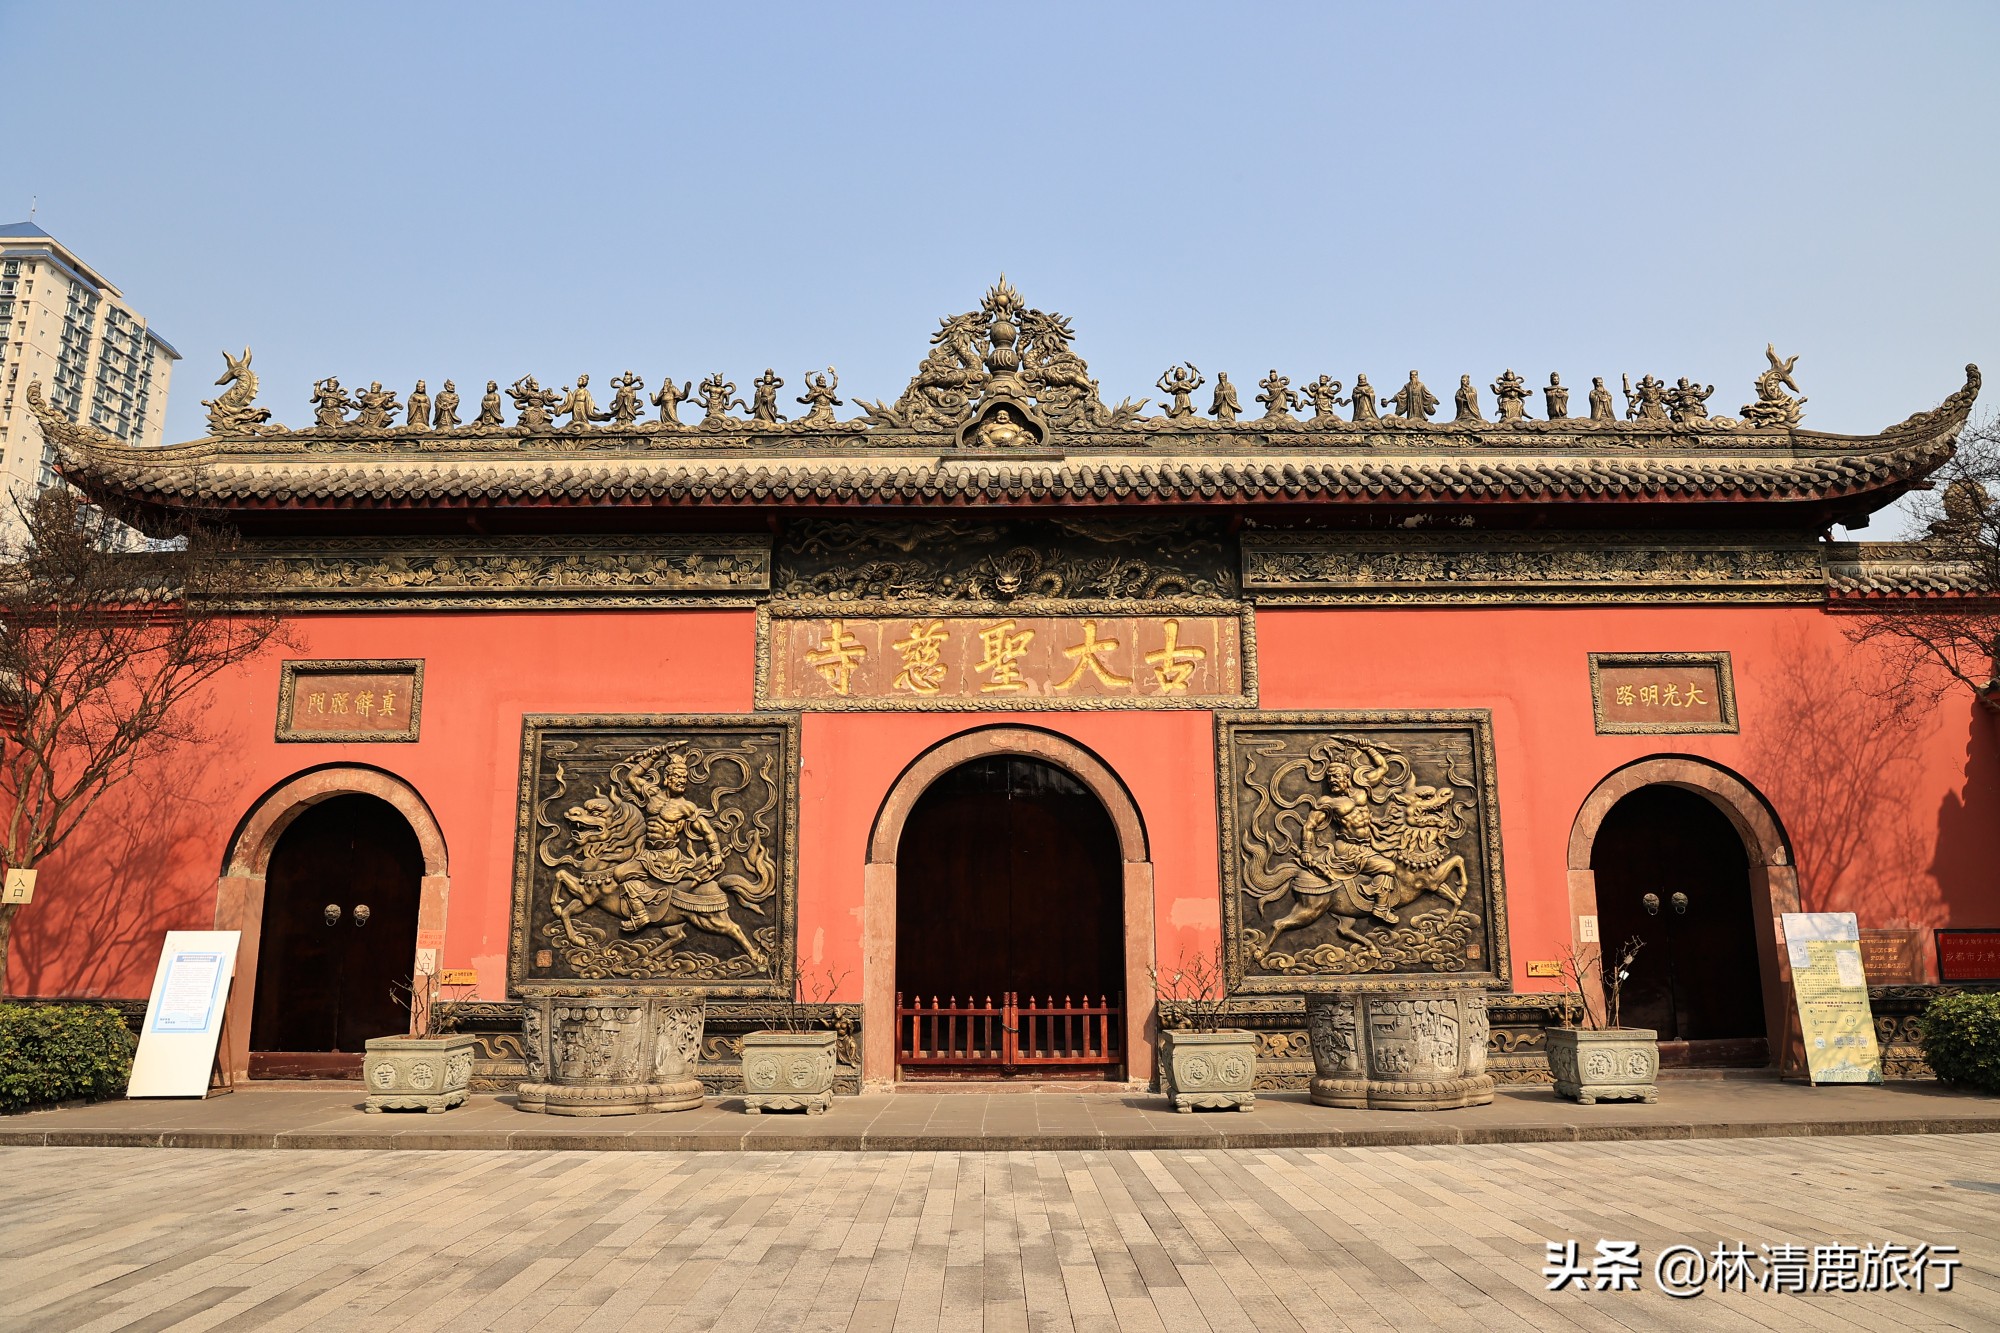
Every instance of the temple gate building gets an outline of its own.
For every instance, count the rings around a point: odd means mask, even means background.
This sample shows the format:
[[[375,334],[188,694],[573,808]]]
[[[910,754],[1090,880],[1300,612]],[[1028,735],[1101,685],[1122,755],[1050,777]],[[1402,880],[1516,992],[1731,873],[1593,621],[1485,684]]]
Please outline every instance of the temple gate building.
[[[1891,1066],[1906,1057],[1937,928],[2000,925],[2000,745],[1993,714],[1961,694],[1914,723],[1885,723],[1870,688],[1882,664],[1846,635],[1842,609],[1939,587],[1927,547],[1829,541],[1919,484],[1949,457],[1980,380],[1872,436],[1803,429],[1792,364],[1772,352],[1736,417],[1709,412],[1703,384],[1533,385],[1513,373],[1435,393],[1420,380],[1265,376],[1243,387],[1185,364],[1160,376],[1164,407],[1105,401],[1063,317],[1033,308],[1004,281],[942,326],[900,397],[848,403],[837,376],[609,380],[386,390],[314,385],[315,425],[287,429],[258,407],[247,352],[200,441],[147,450],[43,412],[65,476],[146,521],[199,514],[243,533],[261,606],[283,614],[292,640],[236,672],[206,708],[215,743],[138,776],[103,803],[16,924],[12,993],[143,1000],[163,930],[240,929],[231,1062],[250,1076],[353,1069],[361,1041],[407,1022],[387,983],[425,969],[466,980],[486,1080],[521,1076],[520,998],[551,987],[705,989],[711,1079],[726,1086],[735,1042],[795,988],[835,1006],[848,1090],[859,1082],[974,1074],[1149,1079],[1159,1023],[1152,974],[1218,956],[1232,1022],[1257,1029],[1266,1084],[1303,1081],[1303,993],[1358,982],[1460,984],[1490,996],[1494,1072],[1533,1080],[1566,947],[1641,936],[1626,1021],[1658,1028],[1669,1063],[1763,1065],[1779,1060],[1790,1013],[1778,913],[1853,910],[1867,929]],[[1000,1052],[944,1035],[943,1012],[1068,1021],[1104,1035]]]

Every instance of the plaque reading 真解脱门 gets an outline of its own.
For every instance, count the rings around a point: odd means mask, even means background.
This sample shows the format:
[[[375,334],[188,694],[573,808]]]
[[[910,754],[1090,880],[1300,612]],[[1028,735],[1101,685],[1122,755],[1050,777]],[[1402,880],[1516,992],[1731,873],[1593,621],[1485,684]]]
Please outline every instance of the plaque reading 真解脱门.
[[[1506,985],[1509,973],[1490,715],[1482,710],[1217,715],[1226,970],[1231,991],[1288,992],[1405,985]]]
[[[413,742],[418,739],[423,690],[423,661],[419,659],[394,660],[315,660],[283,662],[281,669],[276,735],[278,741],[362,741]]]
[[[1240,706],[1251,701],[1246,687],[1244,620],[1229,614],[1137,615],[984,615],[769,617],[759,704],[768,707],[812,709],[923,709],[1189,707]]]
[[[1595,730],[1599,734],[1733,733],[1739,730],[1729,652],[1719,652],[1592,653],[1588,656]]]

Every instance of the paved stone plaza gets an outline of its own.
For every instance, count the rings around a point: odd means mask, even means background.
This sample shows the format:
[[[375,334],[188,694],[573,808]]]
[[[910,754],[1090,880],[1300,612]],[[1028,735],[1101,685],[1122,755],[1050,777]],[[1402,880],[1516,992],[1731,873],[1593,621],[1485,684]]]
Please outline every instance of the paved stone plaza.
[[[1386,1148],[980,1153],[279,1152],[0,1148],[0,1263],[8,1329],[321,1328],[848,1330],[1465,1328],[1984,1329],[2000,1320],[2000,1139],[1977,1135]],[[1709,1290],[1677,1300],[1656,1289],[1652,1262],[1665,1245],[1957,1245],[1961,1261],[1948,1292],[1778,1294]],[[1573,1240],[1587,1260],[1599,1240],[1638,1242],[1640,1291],[1545,1291],[1546,1242]]]

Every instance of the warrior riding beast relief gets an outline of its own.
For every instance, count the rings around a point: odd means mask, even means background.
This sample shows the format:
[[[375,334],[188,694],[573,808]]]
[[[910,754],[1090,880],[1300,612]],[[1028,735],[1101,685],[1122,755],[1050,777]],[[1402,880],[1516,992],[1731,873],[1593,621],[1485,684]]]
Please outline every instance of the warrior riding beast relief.
[[[1497,857],[1487,838],[1493,823],[1483,721],[1453,717],[1432,725],[1358,725],[1332,717],[1326,724],[1223,722],[1225,864],[1232,973],[1253,983],[1266,977],[1295,990],[1304,978],[1348,975],[1482,973],[1503,965],[1504,917],[1497,884]]]
[[[783,726],[661,728],[530,725],[528,760],[534,846],[516,870],[516,974],[530,981],[751,981],[776,977],[789,950],[787,733]]]

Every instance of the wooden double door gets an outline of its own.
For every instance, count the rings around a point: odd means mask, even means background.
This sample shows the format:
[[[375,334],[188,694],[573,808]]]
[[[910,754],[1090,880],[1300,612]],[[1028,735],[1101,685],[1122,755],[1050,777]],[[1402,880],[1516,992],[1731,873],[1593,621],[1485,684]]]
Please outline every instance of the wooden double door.
[[[268,866],[253,1009],[250,1073],[260,1077],[342,1077],[357,1074],[366,1040],[408,1031],[410,1014],[406,990],[413,972],[423,863],[416,835],[395,807],[371,795],[335,795],[301,813],[280,836]]]
[[[1728,818],[1704,797],[1680,788],[1650,785],[1626,796],[1607,815],[1592,846],[1602,950],[1612,957],[1624,941],[1636,937],[1643,943],[1623,987],[1622,1024],[1656,1029],[1666,1063],[1762,1065],[1768,1060],[1767,1028],[1748,863],[1742,840]]]
[[[1121,1067],[1124,943],[1122,860],[1115,826],[1098,798],[1070,774],[1047,762],[1020,756],[998,756],[969,762],[942,775],[918,798],[905,823],[898,852],[896,974],[899,1003],[899,1062],[903,1077],[1117,1076]],[[961,1010],[964,1023],[921,1015]]]

